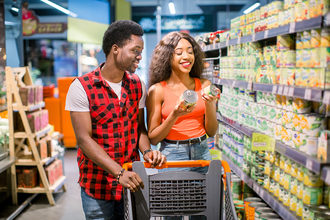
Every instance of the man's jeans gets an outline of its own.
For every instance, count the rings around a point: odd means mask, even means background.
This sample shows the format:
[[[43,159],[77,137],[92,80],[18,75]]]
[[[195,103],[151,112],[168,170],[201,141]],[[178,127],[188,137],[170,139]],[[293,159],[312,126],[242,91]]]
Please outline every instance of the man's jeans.
[[[95,199],[90,196],[85,192],[84,188],[81,188],[81,196],[83,209],[85,214],[86,220],[123,220],[124,218],[124,205],[123,198],[121,201],[109,200],[103,200]]]

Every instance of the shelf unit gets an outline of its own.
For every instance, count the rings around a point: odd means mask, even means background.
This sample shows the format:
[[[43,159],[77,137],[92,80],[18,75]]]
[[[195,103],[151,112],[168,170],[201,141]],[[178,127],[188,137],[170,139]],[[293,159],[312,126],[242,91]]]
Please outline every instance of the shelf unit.
[[[48,200],[51,205],[55,205],[55,201],[52,193],[56,192],[61,189],[66,192],[65,184],[65,175],[60,178],[52,185],[49,184],[46,174],[44,166],[49,164],[54,161],[58,154],[53,153],[52,157],[41,160],[37,147],[37,144],[41,139],[46,138],[51,128],[49,125],[39,132],[33,133],[29,125],[26,112],[40,109],[45,106],[44,102],[29,106],[23,106],[19,91],[19,86],[33,85],[31,77],[27,67],[14,68],[6,67],[6,80],[7,94],[8,112],[10,136],[9,143],[10,155],[16,155],[16,160],[11,166],[11,177],[12,187],[13,203],[17,205],[17,193],[46,193]],[[25,188],[21,187],[17,187],[16,172],[16,166],[36,166],[42,183],[43,187]],[[13,115],[13,111],[18,111],[24,127],[24,132],[14,132]],[[26,139],[29,143],[31,152],[31,157],[27,159],[21,157],[19,153],[21,148],[27,146],[23,143]]]
[[[330,162],[323,162],[314,157],[308,155],[285,144],[279,141],[276,141],[275,150],[277,152],[304,166],[305,167],[309,170],[314,172],[318,174],[322,173],[322,179],[328,184],[330,184],[330,166],[329,168]],[[224,124],[228,125],[237,130],[241,132],[247,136],[251,137],[254,132],[258,133],[262,133],[260,132],[245,126],[237,122],[222,116],[221,117],[219,113],[217,113],[217,117],[219,121],[223,122]]]
[[[236,39],[227,39],[225,42],[215,43],[203,47],[203,51],[207,54],[214,54],[218,49],[221,63],[221,53],[225,52],[227,47],[243,43],[260,41],[269,39],[281,35],[292,34],[308,30],[315,29],[330,25],[330,12],[325,16],[321,16],[298,22],[293,22],[287,25],[260,32],[247,36],[239,37]],[[225,79],[213,78],[212,82],[216,85],[220,86],[224,85],[234,88],[247,89],[253,91],[258,91],[265,92],[319,102],[330,105],[330,90],[323,89],[284,85],[278,85],[258,83],[247,81],[231,79]],[[243,172],[242,168],[233,163],[226,155],[222,154],[223,159],[227,161],[234,172],[251,188],[279,215],[284,219],[288,219],[292,220],[301,219],[296,214],[292,212],[285,206],[274,196],[246,174]],[[275,151],[283,155],[300,164],[309,170],[321,175],[324,182],[330,185],[330,162],[324,162],[319,160],[285,144],[280,141],[276,141],[275,147]],[[218,120],[248,136],[252,137],[253,132],[262,133],[239,123],[236,121],[224,117],[217,113]]]
[[[276,198],[270,193],[243,172],[241,168],[236,165],[229,159],[224,155],[222,155],[223,159],[228,162],[229,165],[232,170],[252,189],[263,199],[266,203],[284,219],[287,220],[298,220],[299,218],[293,213]]]

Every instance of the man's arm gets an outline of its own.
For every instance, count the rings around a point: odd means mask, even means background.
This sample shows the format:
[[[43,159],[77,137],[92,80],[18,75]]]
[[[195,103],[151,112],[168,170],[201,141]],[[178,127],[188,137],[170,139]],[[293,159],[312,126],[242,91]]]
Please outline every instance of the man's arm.
[[[156,165],[162,166],[162,164],[166,162],[166,157],[163,155],[162,155],[160,151],[149,151],[149,149],[151,149],[149,140],[145,125],[144,114],[144,108],[140,108],[139,111],[139,148],[143,155],[145,161],[150,162],[152,167],[158,166]],[[146,152],[148,153],[143,153]]]
[[[72,112],[71,110],[70,114],[73,127],[79,147],[88,158],[107,172],[111,174],[115,177],[119,174],[122,169],[122,167],[116,162],[104,151],[102,147],[97,144],[91,137],[92,135],[91,120],[89,112]],[[143,187],[143,183],[141,179],[137,174],[133,172],[125,171],[119,180],[120,184],[134,191],[138,190],[139,186]]]

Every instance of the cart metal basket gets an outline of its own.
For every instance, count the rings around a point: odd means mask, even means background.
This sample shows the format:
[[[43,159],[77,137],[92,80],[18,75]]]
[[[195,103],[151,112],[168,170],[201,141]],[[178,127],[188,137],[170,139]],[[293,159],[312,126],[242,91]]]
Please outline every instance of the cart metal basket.
[[[146,220],[152,217],[165,216],[181,216],[202,215],[206,216],[208,220],[237,220],[237,217],[234,206],[230,186],[230,168],[226,161],[214,160],[210,161],[200,160],[194,161],[169,161],[158,169],[177,167],[202,167],[209,166],[207,174],[201,174],[197,172],[189,171],[173,171],[163,172],[151,175],[147,175],[146,168],[150,168],[150,164],[138,161],[133,163],[126,163],[123,167],[127,170],[132,170],[140,176],[144,183],[144,188],[134,193],[125,188],[124,192],[125,214],[125,220]]]

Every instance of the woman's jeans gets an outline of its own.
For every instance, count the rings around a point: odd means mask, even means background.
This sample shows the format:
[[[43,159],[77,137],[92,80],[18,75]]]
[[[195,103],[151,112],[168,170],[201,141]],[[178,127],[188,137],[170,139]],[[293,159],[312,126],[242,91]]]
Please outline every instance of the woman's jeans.
[[[168,143],[162,140],[160,150],[165,157],[166,155],[167,161],[190,160],[211,160],[211,155],[210,155],[207,143],[207,139],[199,143],[193,144],[176,144]],[[188,168],[172,168],[160,169],[159,172],[172,171],[193,171],[205,174],[209,167],[190,167],[192,168],[186,167]],[[191,216],[190,219],[193,220],[203,220],[207,218],[204,216]],[[166,220],[179,220],[183,217],[176,217],[165,217]]]
[[[90,196],[85,192],[84,188],[81,188],[81,196],[83,209],[85,214],[86,220],[124,220],[124,204],[123,199],[119,201],[111,200],[102,200],[96,199]]]

